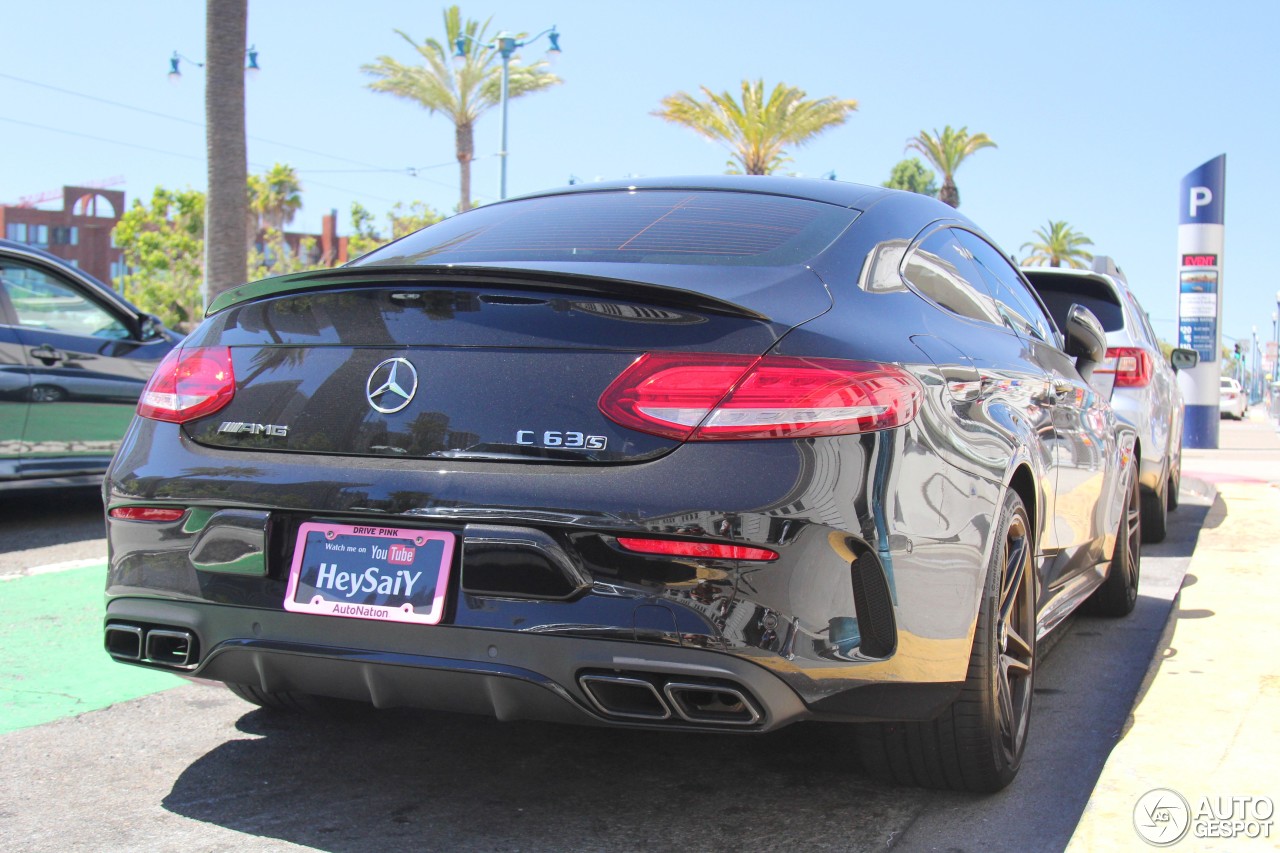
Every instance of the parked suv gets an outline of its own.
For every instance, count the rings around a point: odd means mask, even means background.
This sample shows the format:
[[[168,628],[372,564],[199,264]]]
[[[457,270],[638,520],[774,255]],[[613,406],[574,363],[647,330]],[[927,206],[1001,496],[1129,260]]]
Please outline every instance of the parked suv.
[[[1109,257],[1098,257],[1092,270],[1038,267],[1027,267],[1022,269],[1060,327],[1064,327],[1070,306],[1078,304],[1091,310],[1103,324],[1108,342],[1107,359],[1093,371],[1091,385],[1105,398],[1109,398],[1118,418],[1136,428],[1139,438],[1140,474],[1143,540],[1161,542],[1167,533],[1167,512],[1177,507],[1180,478],[1183,422],[1183,402],[1174,371],[1198,364],[1198,353],[1189,349],[1175,349],[1170,360],[1166,360],[1145,311],[1129,289],[1124,275]]]
[[[157,318],[138,309],[93,277],[42,249],[0,239],[0,490],[38,486],[72,486],[97,484],[124,435],[144,385],[181,336],[165,327]]]

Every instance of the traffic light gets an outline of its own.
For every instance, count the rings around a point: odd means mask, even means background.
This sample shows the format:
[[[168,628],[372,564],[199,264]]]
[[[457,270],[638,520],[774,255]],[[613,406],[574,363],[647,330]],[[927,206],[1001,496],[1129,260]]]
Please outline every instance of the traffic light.
[[[1234,356],[1236,360],[1243,360],[1243,355],[1240,343],[1236,342],[1234,346]]]

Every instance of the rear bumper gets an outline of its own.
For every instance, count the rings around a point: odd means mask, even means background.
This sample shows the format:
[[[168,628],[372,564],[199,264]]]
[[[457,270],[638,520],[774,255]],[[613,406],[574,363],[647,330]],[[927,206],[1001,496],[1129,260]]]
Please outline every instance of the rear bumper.
[[[960,684],[906,685],[886,692],[881,685],[849,689],[811,707],[773,671],[735,656],[705,650],[569,637],[376,623],[139,598],[118,598],[109,603],[105,624],[115,630],[137,627],[141,632],[190,633],[194,639],[189,666],[173,667],[195,677],[254,686],[269,692],[297,691],[370,703],[377,708],[412,707],[489,715],[502,720],[529,719],[567,723],[692,730],[769,731],[803,719],[927,719],[939,713],[954,696]],[[635,714],[587,692],[592,676],[653,684],[654,713]],[[672,698],[671,685],[740,694],[753,713],[746,715],[691,714]]]
[[[915,428],[803,442],[738,442],[689,446],[645,464],[589,468],[431,460],[367,459],[225,451],[193,445],[171,424],[136,420],[106,481],[107,506],[135,504],[185,507],[187,513],[174,523],[109,520],[108,622],[192,631],[200,652],[188,673],[207,678],[372,701],[480,711],[497,715],[615,722],[598,713],[578,682],[583,671],[639,672],[662,692],[665,677],[685,666],[741,684],[765,710],[762,730],[808,715],[858,719],[924,719],[944,707],[965,677],[989,548],[990,519],[1003,487],[921,450],[928,437]],[[442,621],[436,626],[395,625],[283,611],[288,569],[299,523],[319,518],[453,531],[459,541]],[[638,535],[705,538],[766,547],[781,555],[771,563],[634,555],[617,548],[615,536]],[[557,555],[540,565],[564,568],[569,582],[550,597],[491,585],[531,571],[537,550]],[[486,584],[474,572],[500,540],[524,542],[525,551],[500,553]],[[618,658],[642,662],[629,670]]]

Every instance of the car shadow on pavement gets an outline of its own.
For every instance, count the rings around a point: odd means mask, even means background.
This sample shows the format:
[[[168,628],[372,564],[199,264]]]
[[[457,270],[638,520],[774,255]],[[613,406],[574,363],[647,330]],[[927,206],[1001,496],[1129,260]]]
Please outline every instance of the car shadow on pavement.
[[[23,548],[32,548],[105,538],[105,516],[100,488],[92,487],[76,487],[63,489],[31,489],[0,492],[0,502],[5,510],[0,521],[0,538],[10,542],[21,539]]]
[[[173,813],[253,835],[268,836],[328,851],[455,849],[509,850],[754,850],[806,843],[837,824],[849,850],[881,849],[896,827],[906,826],[929,793],[877,785],[858,770],[846,728],[830,724],[801,723],[767,737],[624,731],[527,722],[500,723],[487,718],[417,711],[376,711],[361,719],[337,721],[253,711],[239,719],[236,728],[252,737],[228,741],[186,768],[162,804]]]
[[[1037,675],[1035,718],[1021,774],[1010,788],[989,797],[900,788],[873,780],[859,768],[847,725],[807,722],[761,737],[673,732],[643,732],[528,722],[503,723],[484,717],[401,710],[375,712],[353,720],[330,720],[253,710],[240,716],[226,741],[185,768],[162,803],[170,813],[255,836],[274,838],[334,853],[411,850],[775,850],[780,848],[911,851],[963,847],[991,851],[1058,851],[1067,844],[1114,744],[1119,741],[1170,614],[1172,599],[1209,507],[1187,503],[1178,512],[1168,540],[1145,551],[1182,567],[1147,578],[1134,613],[1123,621],[1082,616],[1060,630]]]

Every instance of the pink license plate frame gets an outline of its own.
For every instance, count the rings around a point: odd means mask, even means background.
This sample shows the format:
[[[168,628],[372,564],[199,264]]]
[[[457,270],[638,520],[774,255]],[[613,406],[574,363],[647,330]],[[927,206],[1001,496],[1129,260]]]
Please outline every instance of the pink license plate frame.
[[[377,621],[437,625],[443,616],[457,536],[453,532],[367,525],[353,525],[324,522],[305,522],[298,530],[283,607],[290,612]]]

